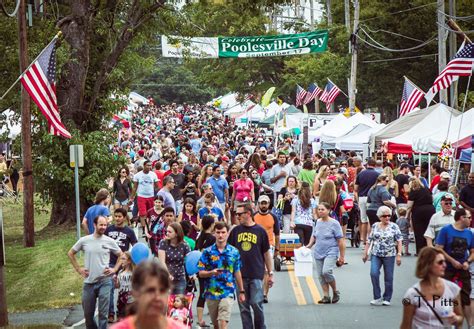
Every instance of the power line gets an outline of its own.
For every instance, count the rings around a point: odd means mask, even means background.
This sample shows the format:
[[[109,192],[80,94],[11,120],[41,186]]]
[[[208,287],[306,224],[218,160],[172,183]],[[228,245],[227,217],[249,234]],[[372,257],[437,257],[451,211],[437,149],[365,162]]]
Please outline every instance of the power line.
[[[360,20],[360,22],[364,22],[376,19],[385,17],[389,15],[394,15],[402,13],[420,9],[425,7],[430,6],[434,4],[437,4],[437,2],[433,2],[428,4],[418,6],[413,8],[408,9],[395,12],[389,13],[383,15],[365,19],[364,20]]]
[[[437,22],[436,21],[437,25],[442,26],[445,30],[455,33],[463,35],[461,34],[467,34],[474,33],[474,30],[462,31],[460,31],[454,30],[450,28],[444,24],[440,24]]]
[[[383,51],[396,52],[403,52],[416,50],[424,47],[430,43],[437,39],[437,37],[435,36],[419,45],[410,48],[400,49],[395,49],[389,48],[383,45],[370,36],[365,30],[361,28],[360,31],[361,31],[371,40],[375,43],[375,45],[362,38],[357,34],[356,33],[357,38],[363,42],[364,43],[372,47]]]
[[[382,29],[375,30],[369,29],[371,28],[364,24],[362,25],[368,30],[373,33],[382,32],[398,36],[411,40],[421,42],[425,42],[422,40],[418,39],[407,36],[394,32]]]
[[[414,56],[403,57],[388,59],[370,60],[362,61],[362,63],[370,63],[385,62],[396,61],[408,59],[420,58],[436,56],[438,55],[437,53],[433,53],[433,54],[420,55]]]
[[[442,11],[438,10],[440,12],[445,16],[447,17],[455,20],[468,21],[474,20],[474,15],[466,16],[455,16],[447,14]]]

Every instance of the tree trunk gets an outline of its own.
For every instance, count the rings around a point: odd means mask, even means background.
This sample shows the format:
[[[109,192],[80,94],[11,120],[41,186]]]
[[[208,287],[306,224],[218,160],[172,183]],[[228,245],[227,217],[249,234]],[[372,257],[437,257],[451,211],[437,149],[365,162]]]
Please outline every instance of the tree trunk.
[[[50,219],[49,226],[54,225],[59,225],[63,224],[70,225],[75,225],[76,221],[76,208],[74,194],[73,196],[64,198],[64,196],[57,199],[53,197],[52,202],[52,209]],[[80,220],[81,220],[86,211],[88,206],[85,200],[81,200],[81,216]]]

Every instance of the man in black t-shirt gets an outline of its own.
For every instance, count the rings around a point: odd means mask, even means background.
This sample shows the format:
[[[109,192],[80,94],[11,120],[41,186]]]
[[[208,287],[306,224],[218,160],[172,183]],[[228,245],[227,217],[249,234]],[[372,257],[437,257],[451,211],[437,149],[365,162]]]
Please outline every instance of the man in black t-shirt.
[[[176,204],[176,213],[178,216],[181,212],[183,205],[183,198],[182,194],[186,190],[181,188],[183,184],[185,181],[185,176],[183,173],[179,172],[179,164],[177,160],[171,160],[170,162],[171,172],[168,176],[173,178],[173,179],[175,183],[174,187],[170,192],[174,199]]]
[[[129,250],[131,245],[137,244],[137,239],[135,234],[133,230],[127,226],[125,226],[127,219],[127,212],[124,208],[119,208],[114,211],[114,215],[115,225],[108,226],[104,234],[105,235],[115,240],[122,252],[125,252]],[[114,288],[113,284],[110,294],[109,313],[109,322],[114,322],[115,318]],[[114,268],[116,264],[117,260],[117,256],[110,252],[109,268]]]
[[[406,208],[408,201],[409,179],[410,166],[406,163],[402,163],[400,167],[399,173],[395,178],[398,184],[398,192],[399,190],[398,196],[396,199],[397,204],[397,208],[400,207]]]
[[[228,243],[237,248],[240,252],[242,265],[241,271],[244,284],[245,301],[239,305],[243,329],[252,328],[266,329],[265,325],[263,307],[264,294],[263,289],[263,280],[266,267],[267,271],[269,288],[273,285],[272,257],[271,258],[270,247],[267,233],[264,228],[254,222],[252,216],[252,208],[250,204],[244,204],[237,207],[236,216],[240,224],[232,229],[228,239]],[[251,307],[255,316],[253,321],[250,307]]]

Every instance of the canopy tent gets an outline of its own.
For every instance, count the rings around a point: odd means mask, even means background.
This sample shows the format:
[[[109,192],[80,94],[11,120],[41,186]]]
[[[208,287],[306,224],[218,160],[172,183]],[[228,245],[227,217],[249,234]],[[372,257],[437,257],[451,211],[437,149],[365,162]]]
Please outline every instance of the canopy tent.
[[[135,92],[131,92],[128,97],[129,101],[138,105],[148,105],[149,101],[147,98]]]
[[[309,131],[308,136],[308,141],[313,141],[321,138],[321,136],[325,135],[327,132],[328,134],[334,131],[340,131],[342,126],[345,126],[347,120],[349,120],[344,114],[340,113],[329,122],[323,126],[313,131]]]
[[[271,116],[270,116],[263,120],[258,123],[259,126],[269,126],[274,124],[275,120],[275,115],[277,115],[279,120],[281,120],[283,113],[281,112],[277,112],[277,113]],[[295,107],[295,106],[287,104],[288,103],[283,103],[281,106],[282,109],[286,109],[286,113],[287,115],[296,114],[302,114],[303,112]]]
[[[279,134],[281,134],[293,129],[297,128],[301,130],[302,132],[302,128],[303,118],[307,115],[303,113],[294,113],[292,114],[287,114],[286,116],[280,117],[278,121],[278,125],[274,128],[274,131]]]
[[[230,117],[231,118],[235,118],[240,116],[244,112],[253,108],[256,104],[250,100],[248,100],[242,103],[238,103],[234,105],[226,110],[225,110],[224,114]]]
[[[381,129],[386,125],[382,124],[377,124],[373,127],[362,123],[354,127],[348,132],[342,136],[333,139],[322,143],[322,148],[325,149],[355,150],[357,151],[365,149],[364,144],[369,144],[370,136],[372,133]]]
[[[207,104],[212,105],[216,105],[214,104],[218,103],[217,108],[224,111],[233,107],[239,104],[239,101],[237,100],[238,94],[236,93],[228,93],[228,94],[221,96],[218,97],[214,99],[210,102]]]
[[[334,139],[345,135],[352,131],[356,126],[360,125],[364,125],[370,128],[375,127],[378,125],[377,123],[361,113],[357,112],[346,120],[341,122],[343,123],[336,129],[327,130],[321,135],[320,139],[323,143],[327,142],[330,143]]]
[[[371,148],[372,150],[377,142],[387,142],[390,147],[388,152],[393,153],[412,153],[411,145],[414,139],[422,131],[431,131],[438,128],[440,122],[448,122],[450,116],[458,116],[460,112],[446,105],[439,103],[424,109],[413,111],[401,117],[387,125],[387,126],[371,136]]]
[[[468,136],[464,138],[462,138],[456,142],[452,143],[452,147],[460,149],[464,149],[469,148],[474,144],[474,133],[472,136]]]
[[[439,126],[435,130],[430,132],[420,131],[420,134],[413,142],[412,148],[414,152],[427,153],[438,153],[445,141],[451,142],[455,142],[457,146],[461,145],[463,149],[471,146],[471,137],[474,133],[474,108],[456,117],[453,116],[450,121],[446,124]],[[467,140],[469,143],[458,143],[459,140]]]
[[[472,148],[466,148],[468,149],[463,149],[460,154],[459,161],[463,163],[471,163],[471,160]]]

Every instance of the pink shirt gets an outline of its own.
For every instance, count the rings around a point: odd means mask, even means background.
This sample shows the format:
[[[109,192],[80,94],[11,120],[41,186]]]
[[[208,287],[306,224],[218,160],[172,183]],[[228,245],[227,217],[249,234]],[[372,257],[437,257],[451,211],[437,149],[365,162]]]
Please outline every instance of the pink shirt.
[[[111,329],[136,329],[135,322],[135,318],[134,316],[130,316],[112,326]],[[186,329],[186,327],[184,324],[180,323],[179,322],[172,319],[168,318],[168,324],[166,328],[167,329]]]
[[[239,179],[234,182],[233,189],[235,192],[235,200],[240,202],[251,201],[251,191],[253,191],[254,187],[254,185],[251,179]]]

